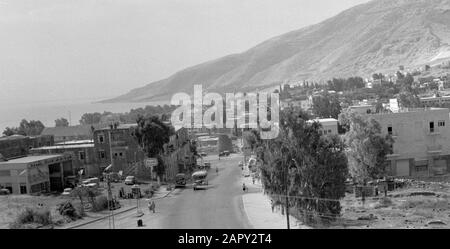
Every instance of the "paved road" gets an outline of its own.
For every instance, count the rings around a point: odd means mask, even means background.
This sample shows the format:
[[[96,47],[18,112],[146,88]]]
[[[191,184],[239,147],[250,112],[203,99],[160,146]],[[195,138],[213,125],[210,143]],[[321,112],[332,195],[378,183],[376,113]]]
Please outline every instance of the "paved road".
[[[241,170],[238,166],[238,162],[244,159],[240,156],[236,155],[219,160],[215,157],[206,158],[206,161],[210,161],[212,164],[208,177],[209,186],[204,190],[199,190],[195,191],[189,186],[184,189],[178,189],[165,198],[156,201],[156,214],[150,213],[146,206],[145,200],[141,202],[144,215],[138,218],[136,216],[136,209],[119,215],[115,217],[115,228],[137,228],[137,220],[142,219],[144,224],[144,228],[159,228],[168,229],[185,228],[198,229],[202,228],[207,229],[246,229],[251,228],[244,210],[242,202],[242,193]],[[109,223],[108,218],[79,228],[109,228]],[[219,174],[217,175],[214,168],[219,167]]]

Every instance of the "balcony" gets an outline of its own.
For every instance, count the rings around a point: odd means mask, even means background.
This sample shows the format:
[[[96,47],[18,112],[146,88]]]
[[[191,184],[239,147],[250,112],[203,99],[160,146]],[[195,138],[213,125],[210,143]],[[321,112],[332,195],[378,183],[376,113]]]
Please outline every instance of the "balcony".
[[[437,154],[442,153],[442,145],[435,145],[433,146],[427,146],[427,153],[432,154]]]

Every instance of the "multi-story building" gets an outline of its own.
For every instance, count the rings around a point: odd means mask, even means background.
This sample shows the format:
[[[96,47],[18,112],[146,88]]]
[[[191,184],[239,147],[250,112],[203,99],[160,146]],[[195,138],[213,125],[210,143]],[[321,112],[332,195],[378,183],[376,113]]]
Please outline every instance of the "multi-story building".
[[[113,171],[116,172],[122,171],[126,175],[130,173],[129,171],[134,172],[133,168],[136,168],[138,164],[143,164],[145,154],[143,150],[142,150],[134,136],[134,129],[138,124],[120,124],[120,125],[98,129],[96,129],[93,133],[95,152],[98,162],[99,162],[101,171],[113,162]]]
[[[402,110],[397,113],[384,113],[368,115],[380,123],[383,134],[389,134],[394,138],[393,153],[387,157],[390,162],[390,171],[393,176],[426,176],[430,175],[443,174],[450,171],[450,130],[449,109],[445,108],[422,108],[418,109]]]
[[[431,97],[426,97],[420,98],[421,103],[426,107],[438,107],[446,105],[447,107],[450,103],[450,96],[435,96]]]
[[[34,155],[42,155],[46,154],[50,155],[55,154],[68,154],[72,156],[73,160],[73,167],[75,172],[80,172],[81,169],[84,177],[97,177],[101,175],[101,166],[100,161],[95,151],[94,143],[91,139],[78,142],[70,142],[65,144],[61,144],[53,146],[47,146],[36,148],[31,149],[30,153]]]
[[[166,168],[164,177],[166,181],[171,181],[175,179],[176,174],[180,173],[190,173],[189,170],[195,166],[196,160],[195,156],[191,150],[191,137],[190,137],[187,129],[183,128],[178,130],[175,134],[170,137],[170,142],[164,145],[164,151],[163,160]]]
[[[41,135],[52,135],[54,138],[55,143],[58,143],[73,140],[89,140],[93,138],[93,130],[100,127],[98,126],[100,125],[77,125],[79,126],[57,127],[47,127],[42,131]]]
[[[70,155],[41,155],[37,156],[29,156],[0,162],[0,188],[4,188],[9,189],[12,194],[29,194],[43,192],[55,191],[62,192],[66,184],[67,178],[73,175],[72,159]]]

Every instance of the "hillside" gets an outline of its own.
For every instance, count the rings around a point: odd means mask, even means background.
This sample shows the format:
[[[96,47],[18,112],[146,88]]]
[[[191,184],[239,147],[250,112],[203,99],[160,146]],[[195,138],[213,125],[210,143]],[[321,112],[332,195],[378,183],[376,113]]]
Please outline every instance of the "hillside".
[[[439,61],[450,59],[450,0],[375,0],[368,3],[356,6],[318,24],[297,30],[268,40],[240,54],[235,54],[188,68],[173,75],[166,79],[151,83],[141,88],[135,89],[126,94],[106,102],[145,101],[167,99],[175,92],[192,92],[194,84],[201,84],[209,91],[253,90],[279,84],[286,81],[317,80],[326,80],[332,77],[368,76],[375,72],[384,72],[395,70],[400,64],[408,68],[413,68]]]

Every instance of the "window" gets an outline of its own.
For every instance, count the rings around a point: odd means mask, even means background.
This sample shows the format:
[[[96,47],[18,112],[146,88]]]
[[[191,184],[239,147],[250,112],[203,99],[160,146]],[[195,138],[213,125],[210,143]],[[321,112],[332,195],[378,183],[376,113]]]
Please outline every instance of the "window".
[[[391,135],[393,134],[393,130],[392,126],[389,126],[388,129],[388,134]]]
[[[20,187],[20,194],[27,194],[27,188],[25,184],[21,184]]]
[[[79,160],[85,160],[86,156],[84,151],[80,151],[79,154]]]
[[[331,134],[332,132],[332,130],[328,130],[328,133]]]
[[[11,176],[10,171],[11,170],[0,170],[0,177],[3,176]]]
[[[428,169],[427,165],[420,165],[415,167],[417,172],[421,172],[429,170]]]
[[[430,133],[432,133],[434,132],[434,122],[431,122],[429,123]]]
[[[438,122],[438,127],[445,127],[445,121],[442,121],[442,120]]]
[[[100,151],[98,152],[99,158],[100,159],[106,159],[106,155],[105,151]]]
[[[98,142],[102,144],[104,143],[104,135],[98,135]]]

